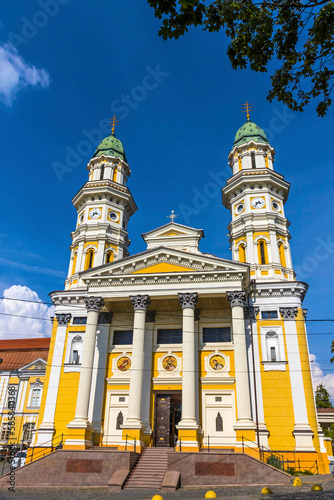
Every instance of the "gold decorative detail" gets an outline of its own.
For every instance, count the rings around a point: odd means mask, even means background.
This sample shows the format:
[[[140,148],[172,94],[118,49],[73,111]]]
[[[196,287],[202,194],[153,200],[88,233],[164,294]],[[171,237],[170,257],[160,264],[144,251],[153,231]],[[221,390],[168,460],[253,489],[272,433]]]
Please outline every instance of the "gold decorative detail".
[[[164,370],[169,371],[173,371],[176,369],[177,365],[177,359],[173,356],[167,356],[163,361],[162,365]]]
[[[115,130],[115,126],[118,124],[119,120],[119,119],[114,113],[114,116],[110,122],[109,121],[111,128],[112,126],[112,134],[114,134]]]
[[[216,371],[220,371],[224,368],[225,364],[225,362],[224,358],[220,355],[215,355],[213,356],[212,356],[209,363],[211,368]]]
[[[245,105],[244,103],[242,106],[242,111],[246,113],[246,117],[248,121],[250,118],[250,114],[248,113],[254,109],[253,103],[252,105],[250,102],[249,104],[247,100]]]
[[[117,362],[117,369],[123,372],[125,372],[129,370],[131,366],[131,359],[126,356],[122,356]]]

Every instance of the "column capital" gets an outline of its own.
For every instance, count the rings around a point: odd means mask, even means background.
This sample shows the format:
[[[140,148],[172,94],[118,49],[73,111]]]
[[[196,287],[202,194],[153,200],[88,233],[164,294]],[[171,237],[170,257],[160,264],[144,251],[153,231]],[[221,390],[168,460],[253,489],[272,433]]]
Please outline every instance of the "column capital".
[[[98,318],[98,324],[110,324],[112,320],[113,314],[113,312],[100,312]]]
[[[227,297],[231,307],[232,308],[236,306],[244,307],[244,306],[246,302],[246,293],[243,291],[233,291],[231,292],[226,292]]]
[[[135,296],[130,296],[131,302],[134,309],[134,311],[140,310],[145,312],[149,306],[151,302],[150,297],[147,295],[139,295],[139,294]]]
[[[179,299],[182,309],[189,308],[195,309],[195,307],[198,301],[198,294],[199,293],[196,292],[192,293],[178,293]]]
[[[304,318],[305,321],[307,319],[307,315],[308,309],[302,309],[303,314]]]
[[[284,320],[295,320],[298,313],[298,308],[294,307],[280,307],[279,310]]]
[[[260,310],[259,307],[253,307],[253,306],[249,308],[246,305],[244,308],[244,315],[245,319],[249,319],[256,320],[257,315],[258,315]]]
[[[87,311],[88,312],[92,311],[99,312],[102,307],[104,306],[104,302],[102,298],[103,297],[99,297],[91,296],[90,297],[86,297],[83,299],[86,307]]]
[[[146,314],[146,323],[154,323],[156,318],[156,311],[147,311]]]
[[[57,313],[55,314],[57,321],[58,325],[63,326],[67,326],[67,325],[71,318],[71,314],[57,314]]]

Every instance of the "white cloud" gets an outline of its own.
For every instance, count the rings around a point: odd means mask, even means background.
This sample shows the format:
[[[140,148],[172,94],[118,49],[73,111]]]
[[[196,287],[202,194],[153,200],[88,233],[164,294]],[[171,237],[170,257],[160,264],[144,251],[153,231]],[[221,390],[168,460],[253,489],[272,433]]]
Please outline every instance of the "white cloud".
[[[0,100],[9,107],[20,90],[30,85],[33,86],[40,86],[44,88],[48,87],[50,83],[50,76],[47,70],[43,69],[39,69],[22,58],[15,47],[10,43],[7,43],[0,45]]]
[[[310,354],[311,367],[313,383],[314,390],[321,384],[323,384],[329,393],[332,399],[334,399],[334,373],[329,373],[325,375],[320,365],[316,360],[316,355]]]
[[[54,306],[49,307],[45,304],[43,304],[37,293],[26,286],[14,285],[4,291],[3,296],[8,298],[0,301],[0,339],[26,338],[47,337],[51,335],[51,330],[52,326],[49,318],[53,315]],[[9,297],[16,299],[25,299],[23,300],[9,300]]]

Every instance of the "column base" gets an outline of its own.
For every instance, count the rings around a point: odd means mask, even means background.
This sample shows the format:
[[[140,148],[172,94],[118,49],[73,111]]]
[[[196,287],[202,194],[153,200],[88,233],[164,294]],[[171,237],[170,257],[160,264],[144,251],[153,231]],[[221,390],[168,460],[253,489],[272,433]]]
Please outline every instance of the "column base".
[[[200,450],[201,428],[197,421],[194,419],[182,419],[176,427],[178,430],[178,440],[176,446],[176,451],[190,451],[195,452]]]
[[[87,419],[76,418],[67,425],[69,432],[63,448],[66,449],[89,449],[93,447],[92,437],[93,438],[94,429]]]
[[[37,432],[38,434],[37,440],[35,444],[35,446],[40,446],[51,447],[52,445],[52,439],[54,438],[55,430],[54,422],[42,422]]]
[[[295,424],[294,428],[293,435],[295,439],[295,451],[298,452],[305,451],[314,452],[315,450],[313,442],[313,438],[314,434],[309,424]]]

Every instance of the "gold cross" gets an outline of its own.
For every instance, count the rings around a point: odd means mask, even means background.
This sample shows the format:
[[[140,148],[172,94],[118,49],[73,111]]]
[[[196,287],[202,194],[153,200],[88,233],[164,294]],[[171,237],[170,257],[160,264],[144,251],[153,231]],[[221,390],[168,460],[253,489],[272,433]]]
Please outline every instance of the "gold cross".
[[[245,105],[244,103],[242,106],[242,111],[246,113],[246,117],[248,121],[250,118],[250,114],[248,113],[254,109],[253,103],[252,105],[250,102],[249,104],[247,100]]]
[[[177,214],[176,216],[173,209],[171,212],[171,215],[165,217],[172,219],[171,220],[171,222],[174,222],[174,219],[179,216]]]
[[[115,126],[118,124],[119,120],[119,119],[114,113],[114,116],[110,122],[109,121],[111,128],[112,126],[112,134],[114,134],[115,130]]]

